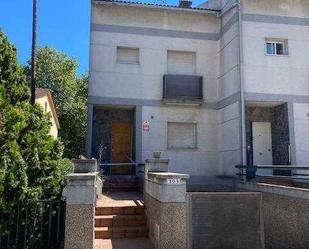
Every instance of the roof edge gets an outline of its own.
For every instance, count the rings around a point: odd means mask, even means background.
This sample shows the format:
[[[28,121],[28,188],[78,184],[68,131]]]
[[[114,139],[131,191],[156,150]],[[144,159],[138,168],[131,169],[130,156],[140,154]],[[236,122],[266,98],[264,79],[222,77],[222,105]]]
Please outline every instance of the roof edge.
[[[170,5],[156,4],[137,2],[124,1],[116,0],[92,0],[92,2],[96,4],[111,5],[115,5],[130,6],[148,8],[157,9],[176,10],[202,13],[216,15],[222,11],[220,10],[213,9],[209,9],[194,7],[186,8],[177,6],[175,5]]]

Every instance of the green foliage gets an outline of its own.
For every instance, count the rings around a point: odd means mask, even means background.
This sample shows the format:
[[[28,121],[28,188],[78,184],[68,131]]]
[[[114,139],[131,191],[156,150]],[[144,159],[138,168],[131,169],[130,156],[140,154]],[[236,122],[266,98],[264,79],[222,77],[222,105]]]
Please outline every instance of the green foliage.
[[[87,98],[88,76],[84,75],[80,77],[77,74],[78,63],[74,58],[70,58],[66,54],[59,52],[52,48],[44,47],[38,49],[37,56],[37,68],[36,79],[38,87],[47,88],[52,90],[55,101],[57,112],[59,117],[60,127],[59,134],[64,144],[64,155],[69,158],[74,158],[84,153],[84,149],[86,126],[86,108]],[[28,75],[30,75],[30,63],[26,70],[28,71]]]
[[[62,158],[63,152],[63,146],[59,141],[55,140],[48,134],[51,126],[49,114],[45,114],[39,105],[29,105],[29,92],[26,77],[16,58],[16,50],[9,42],[0,29],[0,231],[7,225],[4,221],[10,211],[15,209],[18,203],[25,203],[41,199],[49,199],[58,198],[61,194],[62,188],[64,184],[64,175],[71,171],[72,167],[71,163]]]

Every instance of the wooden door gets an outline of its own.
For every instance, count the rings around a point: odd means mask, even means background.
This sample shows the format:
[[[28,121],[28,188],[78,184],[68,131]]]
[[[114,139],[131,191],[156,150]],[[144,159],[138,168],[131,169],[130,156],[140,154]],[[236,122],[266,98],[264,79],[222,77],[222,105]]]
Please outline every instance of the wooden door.
[[[132,124],[128,122],[117,122],[112,124],[111,141],[111,159],[112,163],[129,163],[130,161],[128,157],[132,158]],[[130,174],[131,170],[131,166],[129,165],[120,165],[118,166],[112,166],[112,171],[111,169],[112,174]]]

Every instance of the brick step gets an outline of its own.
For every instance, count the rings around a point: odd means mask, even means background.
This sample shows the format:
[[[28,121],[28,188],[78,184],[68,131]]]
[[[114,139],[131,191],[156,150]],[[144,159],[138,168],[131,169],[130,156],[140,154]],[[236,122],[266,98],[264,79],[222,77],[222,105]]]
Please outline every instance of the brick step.
[[[133,238],[144,237],[148,237],[148,228],[145,226],[137,226],[131,227],[125,226],[123,227],[96,227],[95,230],[95,239],[105,239],[124,238]]]
[[[146,219],[145,215],[103,215],[99,216],[96,216],[95,219],[95,227],[109,227],[114,226],[112,227],[121,226],[137,226],[146,225]]]
[[[96,216],[103,215],[143,215],[145,214],[145,210],[143,206],[133,206],[115,207],[103,207],[97,206],[95,210],[95,212]]]

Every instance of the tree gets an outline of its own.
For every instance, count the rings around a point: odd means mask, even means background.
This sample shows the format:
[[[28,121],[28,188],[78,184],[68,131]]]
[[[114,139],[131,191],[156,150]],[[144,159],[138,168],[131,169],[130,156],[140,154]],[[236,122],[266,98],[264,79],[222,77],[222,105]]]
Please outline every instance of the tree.
[[[87,99],[88,75],[77,76],[77,72],[78,64],[76,59],[67,56],[67,55],[52,48],[46,47],[42,47],[37,50],[36,83],[38,87],[47,88],[52,90],[55,102],[60,124],[59,136],[64,144],[64,155],[69,158],[74,158],[84,153],[84,148],[86,128],[86,108]],[[30,63],[27,67],[28,75],[30,75]]]
[[[27,78],[22,67],[18,64],[16,56],[16,50],[10,43],[2,31],[0,29],[0,231],[7,228],[8,222],[6,220],[10,211],[15,209],[19,203],[28,203],[40,199],[47,199],[58,198],[61,194],[64,183],[64,177],[72,168],[72,164],[66,159],[62,159],[63,150],[63,146],[58,140],[54,140],[49,134],[50,126],[51,128],[50,114],[45,114],[39,105],[31,105],[29,102],[29,90],[27,82]]]

